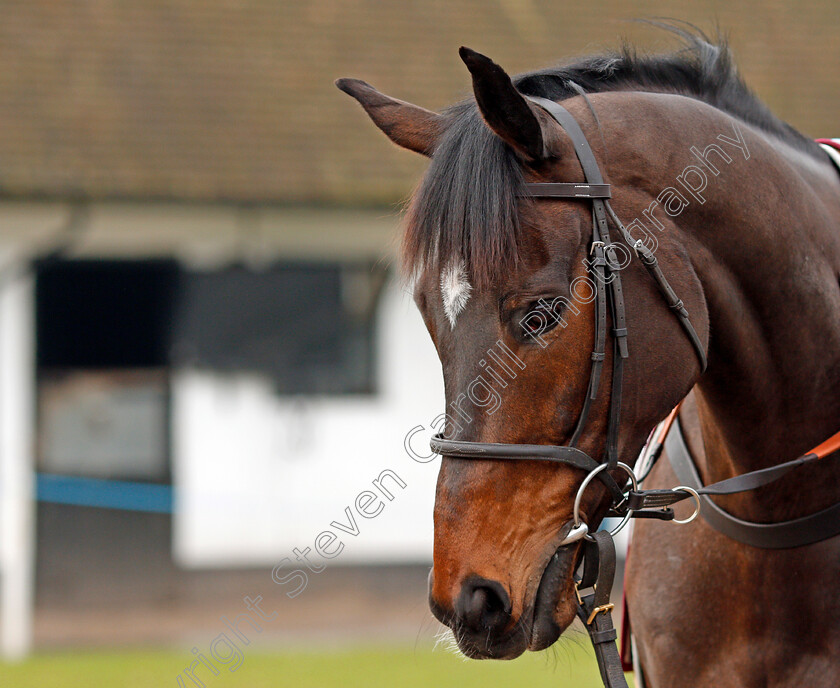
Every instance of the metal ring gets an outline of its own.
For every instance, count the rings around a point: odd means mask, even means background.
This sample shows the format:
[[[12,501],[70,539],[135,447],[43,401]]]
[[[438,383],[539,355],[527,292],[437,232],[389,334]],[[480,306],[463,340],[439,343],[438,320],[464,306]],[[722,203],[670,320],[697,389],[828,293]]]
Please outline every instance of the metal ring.
[[[574,525],[570,531],[558,547],[561,547],[575,542],[586,536],[588,532],[588,527],[586,523],[581,522],[581,523]]]
[[[694,520],[700,514],[701,507],[700,494],[694,489],[687,486],[678,486],[672,489],[675,491],[681,491],[685,492],[695,500],[696,508],[694,512],[690,517],[681,520],[673,519],[673,523],[680,524],[687,524]]]
[[[592,470],[586,477],[579,488],[575,498],[573,516],[575,529],[583,524],[580,517],[580,505],[583,493],[591,481],[603,470],[610,468],[610,464],[604,463]],[[633,491],[638,488],[637,480],[633,471],[629,466],[617,461],[616,466],[624,470],[628,475],[631,481]],[[610,535],[616,535],[627,524],[633,512],[629,510],[623,518],[621,522],[610,532]],[[587,533],[582,536],[591,541],[595,540]]]

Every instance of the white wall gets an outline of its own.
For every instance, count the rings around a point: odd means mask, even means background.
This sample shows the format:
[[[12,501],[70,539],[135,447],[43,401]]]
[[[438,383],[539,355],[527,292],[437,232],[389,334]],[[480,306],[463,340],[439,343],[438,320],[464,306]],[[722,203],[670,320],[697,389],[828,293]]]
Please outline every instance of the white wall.
[[[411,298],[395,282],[388,285],[380,305],[377,347],[379,394],[371,397],[334,397],[295,399],[275,395],[268,381],[242,375],[223,375],[185,370],[175,373],[173,384],[173,463],[176,506],[174,521],[174,552],[177,562],[187,567],[271,566],[297,548],[313,547],[315,537],[327,528],[342,536],[345,547],[335,562],[430,561],[432,548],[432,509],[439,458],[425,465],[410,459],[402,444],[408,431],[419,424],[428,427],[443,408],[442,374],[434,348]],[[370,520],[360,517],[353,502],[386,468],[395,472],[407,486],[402,490],[386,479],[394,500],[383,498],[367,507],[372,512],[381,502],[383,511]],[[329,523],[334,520],[347,523],[346,506],[355,515],[357,535],[344,535]],[[415,435],[416,451],[426,453],[429,431]]]

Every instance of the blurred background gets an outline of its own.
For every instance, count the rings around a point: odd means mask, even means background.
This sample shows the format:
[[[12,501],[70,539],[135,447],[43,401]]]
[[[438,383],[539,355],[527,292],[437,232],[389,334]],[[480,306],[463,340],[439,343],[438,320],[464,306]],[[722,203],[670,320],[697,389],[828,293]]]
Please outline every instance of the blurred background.
[[[427,612],[425,580],[431,563],[432,509],[437,461],[426,461],[428,435],[444,400],[439,365],[419,317],[398,278],[395,262],[400,206],[424,170],[425,160],[392,146],[332,81],[341,76],[360,77],[393,96],[436,110],[468,95],[469,79],[456,51],[463,44],[486,53],[514,73],[617,47],[623,37],[645,50],[670,49],[672,37],[627,19],[665,15],[727,32],[745,81],[783,118],[811,137],[839,135],[840,7],[836,2],[596,1],[585,3],[539,0],[377,2],[373,0],[229,1],[0,0],[0,686],[206,686],[505,685],[599,685],[581,634],[561,642],[559,651],[504,664],[464,663],[432,645],[439,626]],[[372,519],[359,518],[357,498],[371,490],[382,508]],[[332,559],[310,551],[328,529],[343,543],[319,541]]]

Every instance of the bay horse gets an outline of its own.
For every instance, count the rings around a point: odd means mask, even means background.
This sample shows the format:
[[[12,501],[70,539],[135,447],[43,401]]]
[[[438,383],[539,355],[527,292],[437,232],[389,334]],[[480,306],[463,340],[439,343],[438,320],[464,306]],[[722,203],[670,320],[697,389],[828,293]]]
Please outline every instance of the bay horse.
[[[724,43],[682,31],[683,48],[672,54],[640,56],[630,49],[512,78],[488,58],[462,47],[475,97],[438,113],[386,96],[358,79],[337,81],[394,143],[430,158],[429,168],[407,207],[402,260],[414,280],[414,297],[442,362],[447,407],[445,437],[451,449],[442,457],[434,511],[434,557],[428,592],[433,614],[452,628],[460,650],[469,657],[507,659],[551,646],[579,613],[575,575],[585,541],[569,536],[582,519],[592,531],[614,501],[606,479],[592,481],[581,499],[581,468],[538,460],[535,444],[601,459],[613,452],[632,467],[653,429],[682,401],[679,418],[691,458],[704,485],[797,458],[840,428],[840,176],[823,149],[774,116],[743,83]],[[812,544],[747,545],[700,518],[682,527],[647,519],[636,521],[626,571],[626,597],[644,686],[659,688],[837,686],[840,674],[840,539],[832,536]],[[805,465],[770,485],[713,500],[733,518],[762,525],[800,519],[840,501],[840,467],[835,460]],[[604,375],[598,395],[590,399],[601,300],[592,297],[593,253],[603,256],[605,239],[593,214],[599,193],[606,197],[637,243],[615,241],[595,291],[613,293],[607,318],[613,335],[627,346],[602,349]],[[631,254],[633,248],[654,256],[691,321],[707,366],[642,263]],[[594,185],[571,125],[562,124],[549,103],[557,103],[578,125],[605,183]],[[680,482],[668,460],[655,463],[644,486],[669,489]],[[530,187],[558,182],[585,187],[582,198],[528,194]],[[468,454],[468,449],[529,446],[517,462]],[[621,313],[608,279],[621,275]],[[603,473],[625,480],[613,457]],[[615,397],[622,412],[609,438]],[[589,418],[582,432],[576,432],[585,405]],[[624,360],[623,377],[616,377],[617,358]]]

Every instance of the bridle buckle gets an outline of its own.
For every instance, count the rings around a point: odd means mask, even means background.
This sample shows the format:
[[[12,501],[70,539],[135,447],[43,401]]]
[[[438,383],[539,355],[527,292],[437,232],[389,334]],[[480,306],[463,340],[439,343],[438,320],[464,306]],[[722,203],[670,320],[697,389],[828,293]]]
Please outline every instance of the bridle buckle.
[[[606,613],[611,611],[616,606],[612,603],[608,603],[594,608],[591,613],[586,622],[587,626],[591,625],[595,618],[599,613]]]
[[[605,603],[594,608],[585,622],[587,626],[591,625],[596,616],[600,613],[606,613],[612,611],[615,605],[612,603]],[[584,600],[580,592],[580,581],[575,580],[574,585],[575,594],[579,605],[582,609],[585,605]],[[593,595],[597,589],[597,583],[592,585]]]

